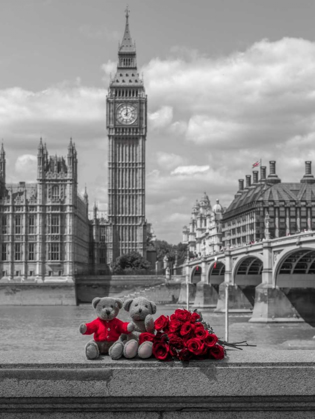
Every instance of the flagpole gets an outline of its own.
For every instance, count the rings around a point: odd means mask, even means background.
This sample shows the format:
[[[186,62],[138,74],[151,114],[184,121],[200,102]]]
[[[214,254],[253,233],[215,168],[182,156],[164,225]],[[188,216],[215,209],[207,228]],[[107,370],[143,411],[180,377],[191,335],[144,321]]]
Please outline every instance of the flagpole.
[[[225,293],[225,341],[228,342],[229,338],[229,283],[226,284]]]
[[[188,312],[189,310],[189,283],[187,280],[186,285],[186,308]]]

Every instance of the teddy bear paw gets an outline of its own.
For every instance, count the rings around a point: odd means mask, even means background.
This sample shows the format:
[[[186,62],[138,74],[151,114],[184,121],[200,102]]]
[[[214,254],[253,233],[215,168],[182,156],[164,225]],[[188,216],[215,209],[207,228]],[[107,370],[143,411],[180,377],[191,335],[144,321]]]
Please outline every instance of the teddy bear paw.
[[[109,351],[109,355],[113,360],[117,360],[121,358],[123,354],[124,348],[124,344],[121,342],[117,341],[110,347]]]
[[[153,342],[148,341],[144,341],[139,347],[138,350],[138,354],[139,358],[145,359],[150,357],[152,356]]]
[[[94,342],[88,342],[85,348],[85,352],[87,359],[91,360],[99,357],[99,349],[96,343]]]
[[[133,358],[137,355],[138,347],[139,346],[137,341],[133,339],[131,340],[126,342],[124,349],[124,354],[125,358],[129,358],[129,359]]]

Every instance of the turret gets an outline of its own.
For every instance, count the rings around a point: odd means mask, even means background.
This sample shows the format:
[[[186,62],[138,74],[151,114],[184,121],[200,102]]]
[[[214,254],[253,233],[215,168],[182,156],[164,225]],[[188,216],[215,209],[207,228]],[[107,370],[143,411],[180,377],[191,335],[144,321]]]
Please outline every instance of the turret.
[[[86,205],[86,215],[88,218],[88,204],[89,206],[88,197],[87,188],[85,184],[85,190],[83,198],[84,198],[84,201]]]
[[[0,157],[0,197],[4,196],[3,195],[4,190],[6,182],[6,163],[4,147],[3,142],[1,146]]]
[[[37,176],[38,180],[39,180],[43,179],[44,175],[45,159],[47,148],[45,153],[45,151],[42,140],[42,138],[40,138],[39,147],[38,145],[37,164]]]

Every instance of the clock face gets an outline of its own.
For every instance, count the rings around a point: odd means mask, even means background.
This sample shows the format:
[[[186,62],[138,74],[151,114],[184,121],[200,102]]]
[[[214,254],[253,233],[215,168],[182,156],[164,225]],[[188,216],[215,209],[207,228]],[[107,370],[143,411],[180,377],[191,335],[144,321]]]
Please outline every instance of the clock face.
[[[121,104],[117,109],[117,121],[122,124],[127,125],[133,124],[136,120],[138,115],[137,110],[137,109],[134,105],[128,104]]]

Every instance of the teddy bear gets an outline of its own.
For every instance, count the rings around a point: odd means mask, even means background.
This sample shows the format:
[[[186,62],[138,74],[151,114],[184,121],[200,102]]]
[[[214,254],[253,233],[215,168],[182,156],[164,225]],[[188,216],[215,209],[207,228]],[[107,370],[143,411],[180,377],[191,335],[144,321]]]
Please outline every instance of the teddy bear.
[[[94,339],[88,342],[85,347],[86,358],[90,360],[98,358],[100,354],[109,354],[112,359],[117,359],[117,349],[114,350],[113,345],[119,338],[121,334],[127,335],[135,329],[135,325],[131,322],[123,322],[116,317],[123,304],[120,299],[108,297],[97,297],[92,300],[92,305],[98,318],[89,323],[82,323],[79,328],[80,333],[84,335],[90,335],[94,332]],[[121,357],[120,353],[118,353],[118,357]]]
[[[124,355],[125,358],[134,358],[137,354],[139,358],[149,358],[152,354],[153,343],[148,341],[143,342],[139,347],[139,335],[144,332],[148,332],[154,334],[155,329],[154,324],[154,320],[152,314],[156,314],[156,307],[155,303],[143,297],[137,297],[134,299],[128,299],[124,302],[123,307],[130,315],[132,322],[130,322],[134,325],[134,329],[129,335],[122,334],[117,342],[113,346],[116,356],[120,356]]]

